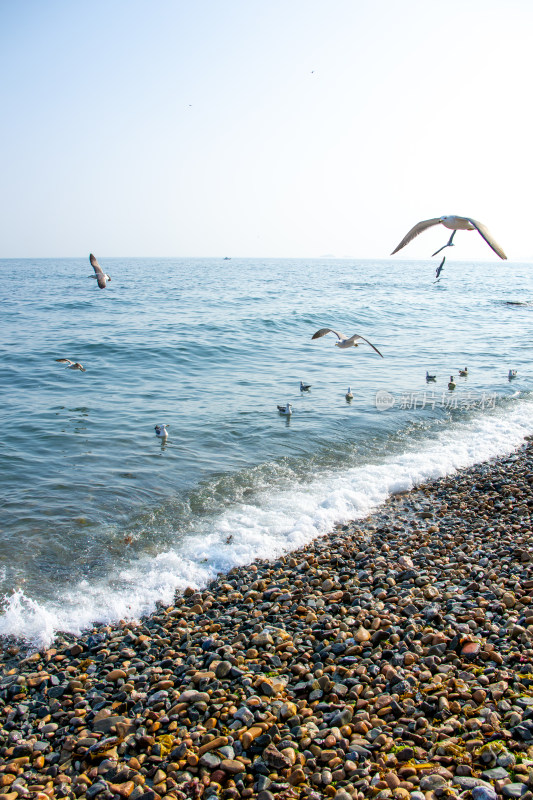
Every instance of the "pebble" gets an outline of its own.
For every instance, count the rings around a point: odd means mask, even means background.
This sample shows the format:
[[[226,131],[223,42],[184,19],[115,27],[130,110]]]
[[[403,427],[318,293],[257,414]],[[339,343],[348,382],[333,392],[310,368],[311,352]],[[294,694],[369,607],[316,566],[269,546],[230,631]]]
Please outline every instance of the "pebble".
[[[0,657],[0,800],[67,798],[71,800],[185,800],[189,798],[280,800],[362,800],[367,797],[400,800],[429,800],[464,795],[466,800],[533,799],[533,562],[532,558],[533,452],[528,444],[512,457],[499,459],[395,496],[367,520],[340,525],[327,536],[273,562],[260,561],[221,576],[204,590],[189,589],[148,618],[95,629],[79,637],[60,635],[48,651],[28,654],[18,642],[4,642]]]

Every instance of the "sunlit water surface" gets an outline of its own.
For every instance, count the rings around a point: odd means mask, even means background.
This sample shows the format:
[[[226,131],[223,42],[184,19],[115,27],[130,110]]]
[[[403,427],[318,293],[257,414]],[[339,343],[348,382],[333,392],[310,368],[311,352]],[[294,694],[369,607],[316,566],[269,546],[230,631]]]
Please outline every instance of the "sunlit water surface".
[[[532,358],[533,284],[530,264],[448,262],[441,281],[433,284],[435,261],[99,259],[113,280],[103,292],[90,280],[88,259],[2,261],[0,472],[2,476],[0,539],[0,635],[13,634],[39,646],[50,642],[56,630],[79,632],[94,623],[140,616],[188,585],[203,586],[220,571],[291,550],[330,530],[336,522],[362,517],[396,491],[515,448],[533,428]],[[384,355],[383,360],[364,344],[347,352],[336,348],[333,333],[312,342],[311,334],[325,326],[367,337]],[[87,372],[73,371],[54,361],[61,356],[83,363]],[[154,433],[155,423],[169,423],[169,438],[163,443]],[[294,409],[289,421],[278,414],[277,405],[290,402]],[[300,379],[313,385],[309,393],[299,392]],[[458,385],[453,393],[446,388],[451,374]],[[436,383],[426,384],[426,370],[437,375]],[[468,378],[459,378],[458,369],[468,367]],[[518,370],[516,379],[508,381],[509,368]],[[350,385],[355,399],[344,399]]]

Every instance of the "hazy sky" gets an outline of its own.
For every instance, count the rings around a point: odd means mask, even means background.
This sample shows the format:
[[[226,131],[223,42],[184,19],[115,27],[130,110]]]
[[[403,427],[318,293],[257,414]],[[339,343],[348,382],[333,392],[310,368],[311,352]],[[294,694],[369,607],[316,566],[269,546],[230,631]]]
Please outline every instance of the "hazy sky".
[[[0,0],[1,125],[0,257],[105,256],[316,256],[387,257],[410,227],[419,220],[446,214],[470,215],[486,224],[511,259],[533,259],[533,229],[530,223],[532,189],[533,115],[533,3],[529,0],[117,0]],[[448,232],[439,227],[419,237],[395,258],[426,258],[447,240]],[[498,259],[475,232],[456,235],[454,258]]]

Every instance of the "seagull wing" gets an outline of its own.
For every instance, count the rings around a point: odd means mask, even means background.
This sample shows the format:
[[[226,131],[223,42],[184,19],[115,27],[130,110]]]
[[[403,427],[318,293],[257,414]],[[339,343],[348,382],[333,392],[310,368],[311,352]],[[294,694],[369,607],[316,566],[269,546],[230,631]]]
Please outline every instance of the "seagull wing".
[[[430,227],[440,223],[442,218],[434,218],[417,223],[402,240],[400,243],[390,255],[394,254],[404,247],[409,243],[417,236],[425,230]]]
[[[97,275],[104,275],[103,271],[94,255],[90,253],[90,262],[93,267],[94,270]]]
[[[328,328],[324,328],[317,331],[311,338],[314,339],[320,338],[325,335],[331,332],[335,334],[339,340],[346,339],[345,335],[336,331]]]
[[[379,350],[368,340],[360,335],[355,334],[347,341],[354,341],[359,339],[365,342],[371,346],[375,352],[381,356],[383,359],[383,356]]]
[[[64,358],[55,359],[56,362],[69,364],[70,365],[74,363],[70,359]]]
[[[488,230],[485,225],[471,218],[468,218],[468,221],[472,223],[482,237],[491,248],[501,259],[506,260],[507,256],[502,249],[493,238]]]

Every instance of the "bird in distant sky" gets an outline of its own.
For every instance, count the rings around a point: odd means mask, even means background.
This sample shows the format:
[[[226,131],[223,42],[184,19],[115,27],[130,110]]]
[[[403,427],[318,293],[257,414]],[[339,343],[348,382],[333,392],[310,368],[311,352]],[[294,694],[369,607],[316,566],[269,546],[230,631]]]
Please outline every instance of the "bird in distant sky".
[[[65,358],[59,358],[54,360],[57,362],[67,364],[69,369],[76,369],[82,371],[86,371],[86,369],[78,362],[74,362],[69,359]]]
[[[425,230],[430,227],[440,224],[453,231],[447,244],[432,254],[435,255],[447,246],[453,246],[453,238],[457,230],[477,230],[482,237],[495,253],[502,259],[507,259],[507,257],[502,249],[495,241],[485,225],[471,218],[451,215],[452,216],[443,216],[422,221],[416,224],[407,234],[391,254],[392,255],[399,251]]]
[[[95,272],[95,275],[88,276],[91,278],[96,278],[99,288],[102,289],[106,288],[106,283],[111,280],[110,276],[104,273],[97,260],[93,254],[90,254],[90,262]]]
[[[317,339],[331,332],[335,334],[339,341],[335,342],[336,346],[342,349],[351,347],[353,346],[357,348],[358,344],[355,340],[361,340],[370,345],[375,352],[382,357],[384,356],[380,352],[371,342],[360,335],[354,334],[350,337],[346,337],[344,334],[336,332],[335,330],[327,328],[323,328],[314,333],[311,339]]]

